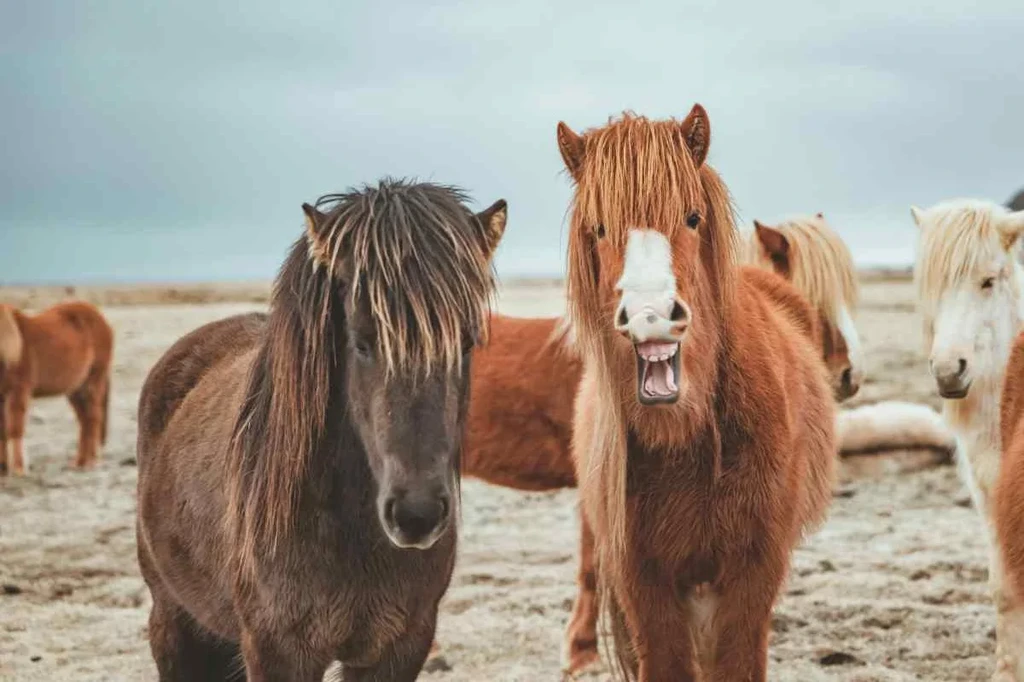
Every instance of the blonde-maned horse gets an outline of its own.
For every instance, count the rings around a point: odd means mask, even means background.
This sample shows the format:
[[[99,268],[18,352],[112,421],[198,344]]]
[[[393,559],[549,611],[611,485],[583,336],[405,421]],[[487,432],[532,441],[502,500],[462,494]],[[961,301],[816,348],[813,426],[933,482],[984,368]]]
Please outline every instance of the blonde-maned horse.
[[[1006,651],[1008,619],[1004,617],[1005,606],[1002,564],[994,535],[992,497],[999,473],[1002,446],[1000,432],[1000,397],[1013,342],[1024,320],[1024,271],[1014,256],[1016,244],[1024,228],[1024,212],[1013,213],[994,203],[958,198],[924,209],[911,207],[912,216],[919,229],[919,247],[914,270],[930,370],[943,401],[943,416],[958,438],[958,470],[970,492],[992,542],[989,565],[990,588],[997,607],[997,659],[994,680],[1024,680],[1024,676],[1014,677],[1012,671],[1019,668],[1020,651]]]
[[[0,303],[0,474],[5,470],[15,475],[24,475],[29,465],[24,446],[24,432],[30,400],[35,397],[67,396],[80,424],[78,449],[74,464],[77,468],[91,467],[96,463],[100,447],[106,439],[113,344],[113,331],[101,312],[91,304],[79,300],[57,304],[35,315],[25,313],[10,305]]]
[[[562,122],[557,130],[560,151],[575,185],[569,241],[568,294],[570,313],[585,367],[575,408],[573,443],[584,511],[595,532],[604,604],[614,628],[621,673],[644,682],[707,679],[765,682],[771,611],[787,574],[793,547],[826,516],[835,470],[834,406],[825,367],[803,323],[815,316],[809,304],[784,279],[737,267],[737,234],[726,186],[706,162],[711,122],[698,104],[685,120],[654,121],[628,114],[579,136]]]
[[[821,212],[813,216],[801,216],[783,221],[773,227],[754,220],[755,227],[746,240],[745,262],[776,272],[792,283],[817,311],[824,347],[823,355],[827,363],[835,397],[841,401],[857,394],[864,375],[864,361],[859,338],[853,317],[858,301],[857,272],[846,244],[828,224]]]

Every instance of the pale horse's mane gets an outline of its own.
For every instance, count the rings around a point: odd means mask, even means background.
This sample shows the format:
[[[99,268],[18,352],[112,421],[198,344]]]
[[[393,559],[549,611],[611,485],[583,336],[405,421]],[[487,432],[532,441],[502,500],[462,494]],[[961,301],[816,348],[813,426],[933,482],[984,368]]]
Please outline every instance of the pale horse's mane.
[[[925,345],[930,348],[932,341],[932,322],[937,314],[939,301],[946,290],[966,280],[985,276],[987,267],[995,260],[1004,256],[1014,245],[1015,236],[1009,237],[999,229],[1000,222],[1011,212],[1003,206],[990,202],[972,199],[952,199],[932,206],[919,214],[924,223],[921,227],[920,246],[914,271],[914,277],[925,325]],[[1016,258],[1012,258],[1015,284],[1024,281],[1024,271]]]
[[[785,237],[789,244],[789,261],[792,284],[811,304],[815,309],[823,312],[830,323],[837,327],[841,327],[839,306],[845,305],[851,311],[857,308],[859,293],[856,268],[850,251],[839,235],[831,228],[823,217],[813,215],[792,217],[771,226]],[[745,262],[768,270],[772,269],[771,259],[766,255],[755,230],[751,230],[747,236],[743,256]]]

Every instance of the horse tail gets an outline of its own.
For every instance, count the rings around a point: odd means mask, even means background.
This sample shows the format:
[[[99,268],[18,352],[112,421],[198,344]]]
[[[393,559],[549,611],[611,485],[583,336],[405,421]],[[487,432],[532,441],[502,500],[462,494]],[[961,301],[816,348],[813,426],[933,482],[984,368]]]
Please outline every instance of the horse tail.
[[[9,306],[0,306],[0,365],[13,365],[20,362],[24,349],[23,337],[14,314],[14,309]]]
[[[938,413],[927,405],[900,401],[885,401],[838,412],[836,424],[840,455],[872,453],[889,450],[906,449],[928,449],[953,455],[957,448],[957,439]]]

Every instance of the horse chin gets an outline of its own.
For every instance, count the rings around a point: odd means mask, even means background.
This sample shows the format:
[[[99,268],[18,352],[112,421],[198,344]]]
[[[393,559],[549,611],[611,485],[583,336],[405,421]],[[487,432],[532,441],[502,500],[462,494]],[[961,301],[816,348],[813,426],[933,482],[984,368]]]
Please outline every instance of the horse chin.
[[[636,357],[636,380],[637,400],[643,406],[671,405],[678,402],[680,395],[680,387],[682,383],[680,358],[681,354],[678,342],[670,357],[658,356],[663,359],[653,359],[644,355],[639,345],[634,346]],[[663,372],[670,371],[671,381],[658,381],[652,380],[652,372]]]
[[[414,540],[403,537],[401,533],[390,530],[385,526],[385,534],[393,546],[399,549],[406,550],[418,550],[423,551],[431,549],[444,535],[447,529],[447,523],[425,537]]]

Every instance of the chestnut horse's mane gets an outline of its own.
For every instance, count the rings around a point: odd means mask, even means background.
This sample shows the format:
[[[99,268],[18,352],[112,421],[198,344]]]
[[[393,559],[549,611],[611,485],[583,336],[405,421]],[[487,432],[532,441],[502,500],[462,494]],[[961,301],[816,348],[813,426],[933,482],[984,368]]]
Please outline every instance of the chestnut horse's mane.
[[[840,326],[838,305],[845,304],[850,311],[856,309],[858,301],[858,285],[856,269],[848,247],[822,217],[816,215],[791,218],[772,226],[785,237],[790,246],[789,259],[790,273],[792,284],[809,302],[817,310],[823,310],[832,326]],[[772,271],[772,263],[761,246],[756,231],[751,231],[747,240],[747,261]]]
[[[343,295],[350,295],[352,305],[368,306],[376,327],[378,350],[389,373],[415,377],[459,367],[466,334],[484,335],[493,295],[493,272],[485,248],[485,228],[464,205],[465,195],[456,188],[385,179],[379,186],[321,198],[316,206],[329,205],[319,232],[296,241],[274,284],[265,335],[253,363],[231,441],[229,463],[232,479],[228,520],[243,545],[243,556],[252,556],[257,545],[274,547],[292,525],[299,488],[313,452],[322,445],[335,368],[343,366],[346,345]],[[336,276],[343,273],[353,281],[341,283]]]
[[[571,321],[578,338],[579,349],[598,375],[597,390],[601,393],[593,419],[593,431],[602,435],[601,447],[587,448],[585,476],[599,478],[609,493],[596,509],[589,510],[599,531],[601,564],[614,570],[616,557],[624,550],[626,534],[626,411],[617,388],[620,380],[612,361],[609,319],[614,311],[602,309],[596,251],[596,227],[602,225],[607,238],[623,252],[630,228],[653,227],[667,231],[670,240],[677,230],[687,230],[687,216],[694,211],[700,211],[701,262],[715,299],[713,310],[702,311],[702,315],[718,316],[720,326],[725,324],[733,306],[737,270],[738,242],[733,209],[726,185],[708,164],[696,165],[682,133],[682,122],[675,120],[653,121],[627,112],[606,126],[584,132],[583,166],[576,175],[569,240],[568,295]],[[708,348],[708,357],[717,356],[721,348]]]
[[[14,315],[13,307],[6,305],[0,305],[0,366],[20,362],[23,349],[23,338]]]

